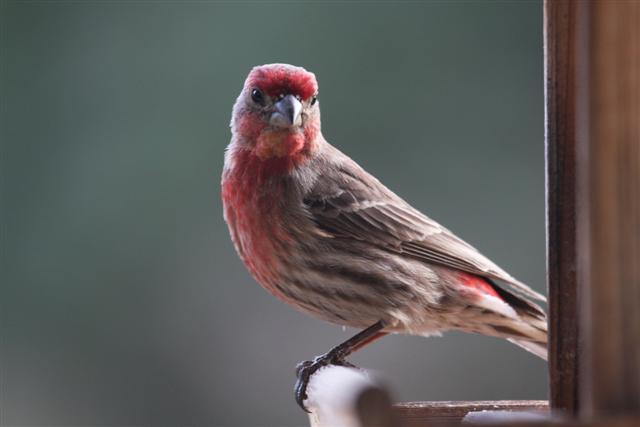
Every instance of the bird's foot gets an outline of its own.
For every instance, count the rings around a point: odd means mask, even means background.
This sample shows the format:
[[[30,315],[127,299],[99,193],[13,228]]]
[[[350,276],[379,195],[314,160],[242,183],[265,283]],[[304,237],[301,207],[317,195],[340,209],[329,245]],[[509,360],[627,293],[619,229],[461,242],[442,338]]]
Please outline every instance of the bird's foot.
[[[342,357],[331,351],[310,360],[300,362],[296,367],[296,373],[297,379],[294,390],[295,394],[295,399],[297,403],[304,411],[309,413],[310,411],[305,407],[304,402],[307,398],[306,390],[311,376],[321,368],[330,365],[352,367],[356,366],[347,361]]]

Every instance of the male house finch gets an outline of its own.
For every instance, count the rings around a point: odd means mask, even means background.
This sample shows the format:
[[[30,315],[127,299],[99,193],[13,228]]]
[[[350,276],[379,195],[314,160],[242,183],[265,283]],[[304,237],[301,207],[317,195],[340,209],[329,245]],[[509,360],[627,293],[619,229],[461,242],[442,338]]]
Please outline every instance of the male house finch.
[[[504,338],[546,359],[547,326],[545,312],[528,298],[546,300],[543,296],[518,281],[451,232],[415,209],[325,140],[321,133],[317,82],[313,73],[287,64],[268,64],[252,69],[234,106],[231,123],[232,139],[226,151],[222,183],[224,215],[238,254],[257,281],[272,294],[308,314],[333,323],[365,329],[360,333],[321,356],[299,365],[295,399],[303,407],[308,379],[318,368],[328,364],[346,364],[345,356],[389,332],[428,336],[450,329]]]

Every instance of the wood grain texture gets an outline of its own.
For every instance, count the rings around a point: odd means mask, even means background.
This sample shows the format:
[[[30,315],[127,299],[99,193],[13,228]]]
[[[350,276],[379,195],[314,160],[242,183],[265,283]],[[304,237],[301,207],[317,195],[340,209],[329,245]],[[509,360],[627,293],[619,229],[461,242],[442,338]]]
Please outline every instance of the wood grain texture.
[[[580,134],[581,117],[580,102],[584,95],[584,78],[579,67],[584,46],[584,17],[581,2],[570,0],[546,0],[544,4],[545,112],[546,181],[547,265],[547,280],[549,300],[549,354],[550,404],[553,409],[560,410],[572,415],[578,413],[580,380],[579,371],[579,321],[578,302],[580,298],[576,268],[577,244],[576,216],[578,207],[576,165],[579,155],[576,141]]]
[[[585,309],[589,314],[588,328],[585,333],[589,356],[585,372],[589,383],[585,390],[586,413],[596,417],[627,414],[640,414],[640,2],[629,0],[595,1],[589,3],[590,36],[589,49],[589,159],[585,166],[587,170],[586,183],[589,189],[587,198],[589,217],[585,227],[589,257],[581,260],[580,270],[585,272],[585,281],[590,293]]]
[[[617,417],[607,419],[587,421],[567,420],[558,419],[551,421],[521,421],[489,423],[476,424],[474,425],[485,427],[572,427],[636,427],[640,426],[640,418],[636,417]],[[442,427],[442,424],[423,424],[422,427]],[[461,425],[468,427],[475,424],[465,423]],[[456,424],[446,424],[448,427]]]
[[[536,400],[526,400],[522,401],[444,401],[422,402],[406,402],[394,405],[394,411],[402,426],[407,427],[427,426],[458,423],[470,412],[489,410],[494,411],[498,410],[511,411],[548,411],[548,402]]]

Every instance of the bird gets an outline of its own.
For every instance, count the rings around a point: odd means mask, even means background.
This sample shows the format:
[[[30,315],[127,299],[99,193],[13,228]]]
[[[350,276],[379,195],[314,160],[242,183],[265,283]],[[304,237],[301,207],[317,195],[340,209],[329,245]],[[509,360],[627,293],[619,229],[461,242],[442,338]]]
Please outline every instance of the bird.
[[[431,336],[447,331],[459,331],[503,338],[547,360],[547,324],[545,311],[535,301],[546,301],[545,297],[513,277],[470,245],[402,199],[324,138],[321,129],[318,84],[315,74],[297,66],[277,63],[255,66],[249,73],[232,110],[230,142],[225,151],[221,188],[224,217],[237,253],[257,282],[274,296],[306,314],[331,323],[361,329],[359,333],[321,355],[298,364],[294,400],[305,410],[306,390],[309,379],[320,368],[330,364],[352,366],[346,359],[353,352],[390,333]]]

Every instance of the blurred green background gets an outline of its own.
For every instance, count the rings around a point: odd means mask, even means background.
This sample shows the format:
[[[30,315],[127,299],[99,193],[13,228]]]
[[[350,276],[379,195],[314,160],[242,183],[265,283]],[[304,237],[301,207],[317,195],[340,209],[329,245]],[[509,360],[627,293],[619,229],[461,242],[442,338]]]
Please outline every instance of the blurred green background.
[[[354,332],[302,316],[266,293],[250,277],[233,250],[221,212],[219,183],[232,105],[251,66],[282,61],[306,67],[319,77],[324,136],[407,200],[469,241],[515,276],[544,291],[544,224],[542,10],[540,2],[433,2],[377,3],[212,2],[6,1],[2,3],[2,265],[1,418],[4,425],[306,425],[306,418],[293,402],[294,364],[326,350]],[[358,354],[353,361],[382,373],[400,400],[546,398],[546,363],[508,343],[478,336],[448,333],[442,338],[388,337]]]

